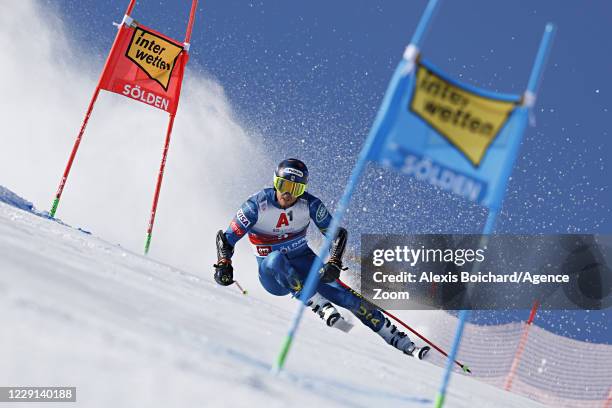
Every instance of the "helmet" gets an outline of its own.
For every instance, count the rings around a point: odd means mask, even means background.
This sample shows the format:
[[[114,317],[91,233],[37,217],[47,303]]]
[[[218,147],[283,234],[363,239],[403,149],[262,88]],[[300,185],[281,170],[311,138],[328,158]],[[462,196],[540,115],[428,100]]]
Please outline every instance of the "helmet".
[[[307,188],[308,176],[308,170],[306,166],[302,161],[290,157],[289,159],[283,160],[277,167],[274,174],[274,186],[276,190],[282,193],[288,192],[295,197],[301,196]]]

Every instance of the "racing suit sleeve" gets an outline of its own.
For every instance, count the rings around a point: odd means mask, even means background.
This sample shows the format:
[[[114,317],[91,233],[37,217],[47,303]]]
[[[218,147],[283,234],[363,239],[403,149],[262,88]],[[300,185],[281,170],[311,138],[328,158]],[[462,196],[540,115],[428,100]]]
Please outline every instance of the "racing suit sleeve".
[[[310,195],[309,209],[311,218],[322,233],[327,235],[328,229],[332,221],[332,216],[320,199]],[[347,230],[343,227],[339,227],[333,240],[330,249],[330,257],[329,261],[337,265],[342,269],[342,259],[346,246],[348,234]]]
[[[254,196],[252,196],[239,208],[225,232],[226,239],[229,245],[234,246],[245,234],[249,232],[257,221],[258,217],[258,207]]]
[[[310,217],[314,222],[317,227],[321,232],[325,235],[332,221],[332,217],[328,210],[319,198],[309,195],[309,209]]]

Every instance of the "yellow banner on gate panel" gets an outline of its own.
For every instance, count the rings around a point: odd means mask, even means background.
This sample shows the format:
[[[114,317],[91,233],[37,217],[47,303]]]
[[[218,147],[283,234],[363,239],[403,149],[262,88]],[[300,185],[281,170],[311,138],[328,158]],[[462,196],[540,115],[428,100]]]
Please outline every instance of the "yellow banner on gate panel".
[[[444,137],[469,160],[474,167],[478,167],[490,146],[510,115],[517,103],[482,96],[453,84],[425,67],[419,63],[414,92],[410,105],[411,110]]]
[[[156,81],[166,90],[167,90],[172,71],[177,57],[184,48],[177,45],[160,36],[140,28],[136,28],[125,55],[143,70],[152,79]]]

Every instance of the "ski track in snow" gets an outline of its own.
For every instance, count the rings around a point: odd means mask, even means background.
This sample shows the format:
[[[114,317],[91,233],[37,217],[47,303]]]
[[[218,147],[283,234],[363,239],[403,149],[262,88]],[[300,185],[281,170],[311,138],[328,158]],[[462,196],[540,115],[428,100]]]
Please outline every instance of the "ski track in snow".
[[[0,308],[4,327],[0,336],[0,384],[15,386],[77,386],[77,406],[95,407],[214,406],[256,406],[277,407],[294,406],[385,407],[431,406],[442,374],[440,368],[402,355],[358,323],[350,334],[326,328],[312,313],[307,313],[290,354],[286,370],[277,377],[270,374],[270,369],[288,325],[295,303],[284,298],[244,296],[233,287],[222,288],[213,282],[208,264],[196,273],[184,272],[49,219],[0,203]],[[496,406],[501,407],[531,407],[540,404],[460,375],[455,375],[451,381],[446,407]]]

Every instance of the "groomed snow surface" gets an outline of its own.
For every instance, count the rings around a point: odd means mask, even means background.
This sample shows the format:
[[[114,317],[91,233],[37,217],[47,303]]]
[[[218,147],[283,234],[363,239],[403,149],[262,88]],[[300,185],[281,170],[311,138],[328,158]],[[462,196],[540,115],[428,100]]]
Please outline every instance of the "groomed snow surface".
[[[244,296],[234,287],[223,288],[213,283],[209,264],[198,271],[186,272],[158,262],[62,224],[0,202],[0,307],[3,325],[0,336],[0,385],[7,386],[77,386],[77,406],[90,407],[241,407],[274,407],[297,406],[316,407],[431,406],[442,375],[442,368],[404,356],[366,328],[358,326],[349,334],[328,328],[309,311],[305,316],[285,370],[278,378],[269,373],[296,303],[286,298]],[[521,407],[542,406],[535,402],[461,375],[452,377],[447,407]],[[53,403],[54,407],[75,407],[74,403]]]

